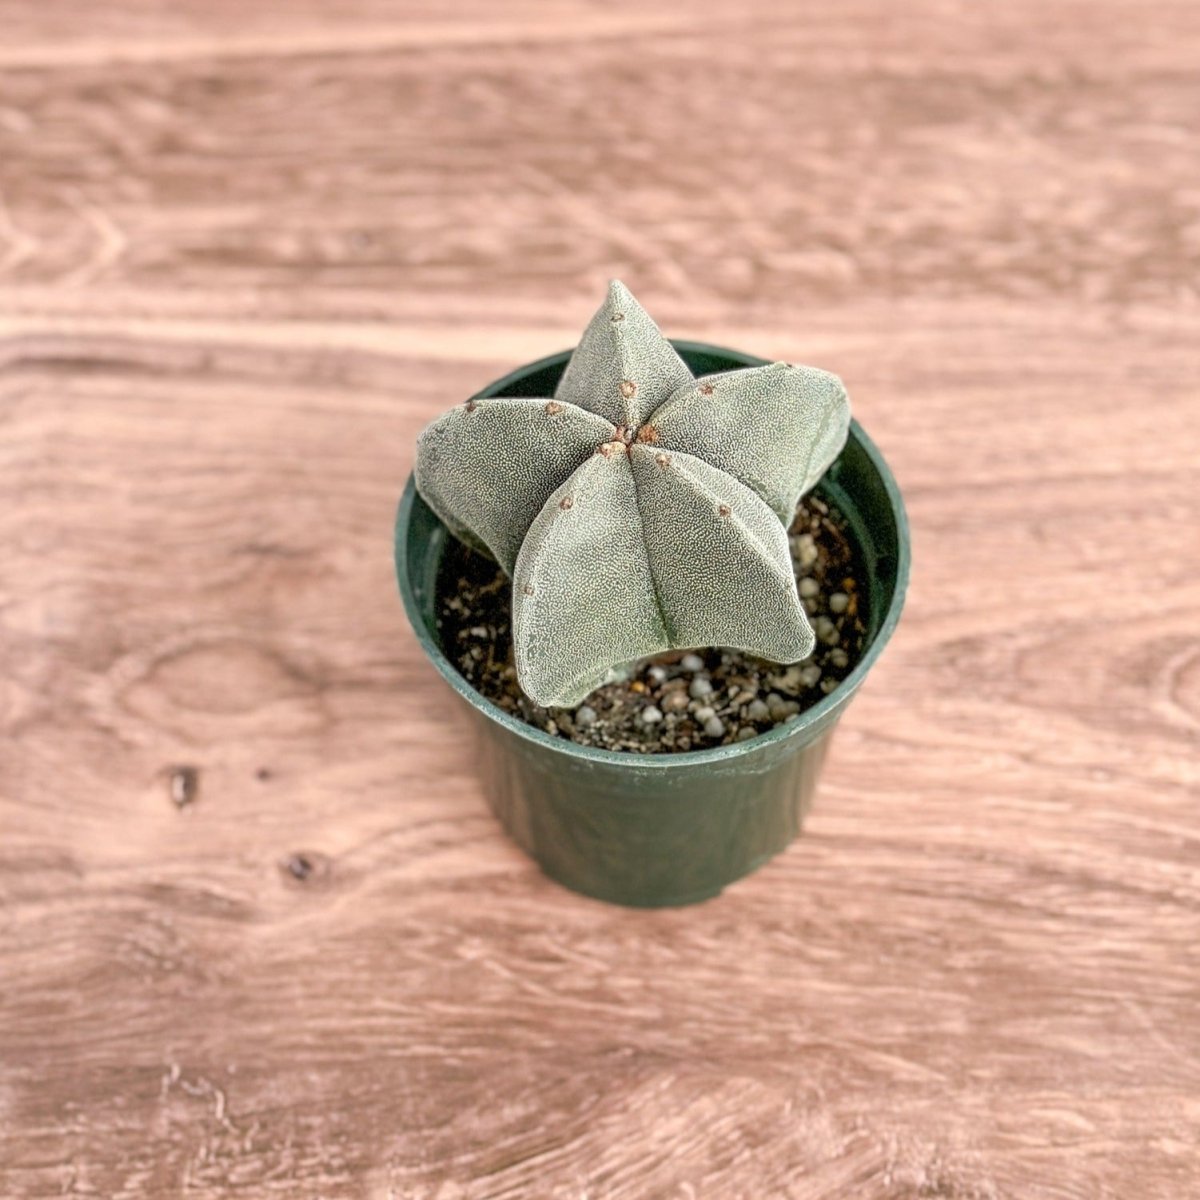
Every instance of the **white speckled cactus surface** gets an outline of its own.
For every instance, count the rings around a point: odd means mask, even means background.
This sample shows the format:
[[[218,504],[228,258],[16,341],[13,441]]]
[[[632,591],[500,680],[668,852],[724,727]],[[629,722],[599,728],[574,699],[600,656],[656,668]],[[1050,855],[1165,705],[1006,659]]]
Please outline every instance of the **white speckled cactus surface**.
[[[416,483],[421,496],[457,536],[494,556],[513,580],[513,632],[518,681],[531,700],[547,706],[577,705],[616,665],[674,648],[733,647],[784,664],[809,655],[815,641],[797,593],[786,532],[799,498],[813,486],[843,448],[850,420],[847,393],[838,377],[815,368],[778,363],[695,378],[630,291],[614,281],[550,398],[480,398],[447,412],[423,430],[417,446]]]

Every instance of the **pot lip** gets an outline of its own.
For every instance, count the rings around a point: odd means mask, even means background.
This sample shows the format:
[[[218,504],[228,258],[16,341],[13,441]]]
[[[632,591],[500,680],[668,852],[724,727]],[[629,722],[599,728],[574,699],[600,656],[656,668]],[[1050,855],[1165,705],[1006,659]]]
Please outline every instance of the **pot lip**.
[[[895,631],[905,602],[911,563],[909,523],[899,487],[883,456],[855,418],[851,419],[849,436],[857,441],[882,480],[896,526],[898,547],[895,588],[875,638],[856,666],[833,691],[792,720],[746,741],[694,751],[655,754],[590,747],[549,734],[511,716],[470,685],[449,660],[425,626],[407,568],[406,548],[412,512],[417,496],[414,473],[410,472],[398,509],[395,526],[395,567],[403,605],[418,642],[439,673],[475,711],[522,739],[552,751],[597,764],[666,770],[677,767],[713,764],[743,757],[802,734],[848,700],[861,684]],[[567,360],[573,351],[565,350],[528,363],[485,386],[474,398],[492,396],[527,376]],[[766,365],[773,361],[705,342],[669,338],[676,350],[730,359],[748,366]]]

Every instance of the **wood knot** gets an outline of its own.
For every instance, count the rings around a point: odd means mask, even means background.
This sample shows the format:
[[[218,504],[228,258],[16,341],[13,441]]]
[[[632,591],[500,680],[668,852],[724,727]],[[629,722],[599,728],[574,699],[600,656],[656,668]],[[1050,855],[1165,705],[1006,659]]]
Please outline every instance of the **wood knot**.
[[[655,461],[658,466],[665,469],[670,464],[670,456],[665,453],[660,453],[655,456]]]
[[[287,856],[279,864],[281,872],[290,880],[301,884],[318,883],[328,877],[332,869],[332,861],[328,856],[318,852],[298,851]]]
[[[169,792],[171,800],[177,808],[182,809],[191,804],[198,794],[199,772],[194,766],[182,765],[170,768],[169,781]]]
[[[569,495],[562,498],[559,503],[559,508],[565,511],[572,508],[574,502],[572,497]]]
[[[715,389],[712,384],[704,383],[699,386],[698,391],[703,395],[712,395]]]
[[[522,589],[524,596],[530,596],[534,595],[535,591],[534,587],[529,584],[525,584]]]
[[[637,385],[633,382],[629,380],[623,380],[619,386],[620,394],[626,399],[630,399],[637,393]]]
[[[465,404],[465,411],[472,414],[477,409],[478,405],[475,400],[468,400]]]
[[[659,440],[659,433],[653,425],[647,424],[641,427],[637,435],[637,442],[641,444],[651,445],[656,444]]]
[[[612,313],[611,320],[614,324],[624,320],[624,314],[620,312]]]
[[[551,400],[545,406],[545,411],[548,415],[553,416],[557,415],[563,411],[563,406],[561,403]]]
[[[731,510],[729,506],[725,504],[720,504],[717,510],[720,517],[727,518],[730,516]]]
[[[615,440],[601,444],[598,448],[596,452],[607,459],[611,458],[615,454],[627,453],[627,448],[626,443],[622,440]]]

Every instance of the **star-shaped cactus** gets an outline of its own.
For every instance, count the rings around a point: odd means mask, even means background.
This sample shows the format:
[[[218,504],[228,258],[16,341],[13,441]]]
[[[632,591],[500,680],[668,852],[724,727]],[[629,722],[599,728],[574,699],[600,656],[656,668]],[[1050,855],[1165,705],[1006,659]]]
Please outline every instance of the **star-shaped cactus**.
[[[778,363],[695,378],[631,293],[615,280],[568,363],[552,398],[482,398],[468,401],[431,423],[419,437],[415,475],[418,491],[454,534],[493,556],[513,580],[514,654],[519,683],[532,700],[546,706],[574,706],[603,681],[614,666],[668,650],[720,646],[740,649],[779,663],[798,662],[811,652],[815,639],[798,596],[786,532],[800,497],[814,485],[845,444],[849,421],[847,393],[838,377],[819,369]]]

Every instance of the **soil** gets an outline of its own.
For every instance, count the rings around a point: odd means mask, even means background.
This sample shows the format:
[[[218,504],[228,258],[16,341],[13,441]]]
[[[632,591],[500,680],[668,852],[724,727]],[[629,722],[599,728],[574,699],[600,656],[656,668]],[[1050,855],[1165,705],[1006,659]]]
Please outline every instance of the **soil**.
[[[671,652],[640,662],[628,679],[600,687],[573,709],[546,709],[531,702],[518,687],[511,649],[511,583],[495,563],[451,538],[442,563],[438,584],[440,641],[445,652],[472,687],[510,714],[550,734],[592,747],[644,753],[685,752],[746,740],[792,719],[833,690],[854,668],[862,654],[866,630],[864,572],[841,513],[815,494],[802,501],[788,534],[802,602],[818,636],[813,656],[801,663],[783,667],[739,651],[715,648]]]

